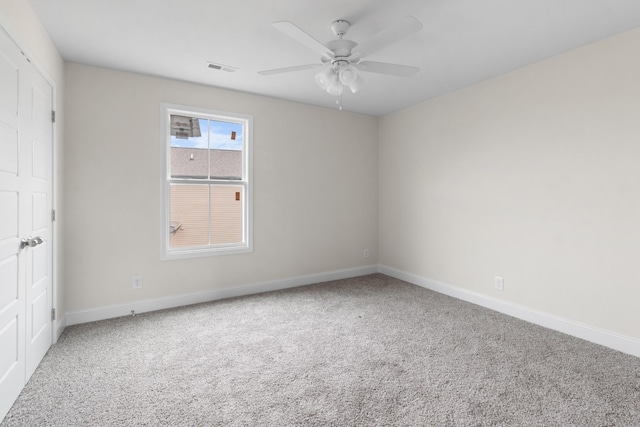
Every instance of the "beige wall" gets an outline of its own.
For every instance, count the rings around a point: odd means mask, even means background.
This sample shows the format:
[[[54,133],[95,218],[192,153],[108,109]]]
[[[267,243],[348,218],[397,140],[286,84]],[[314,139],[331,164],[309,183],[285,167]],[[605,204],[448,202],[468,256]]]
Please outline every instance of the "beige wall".
[[[226,288],[272,280],[362,266],[377,263],[377,120],[372,117],[288,102],[216,88],[68,63],[66,67],[66,120],[65,207],[67,212],[66,247],[67,311],[76,311],[146,299]],[[162,102],[187,105],[253,115],[254,119],[254,249],[254,253],[183,260],[160,261],[161,149],[163,142],[160,123]],[[132,275],[143,275],[144,289],[131,290]],[[363,259],[363,248],[371,249],[370,259]]]
[[[62,204],[63,192],[63,160],[64,140],[63,131],[64,127],[60,125],[64,119],[64,62],[31,7],[28,1],[22,0],[0,0],[0,24],[6,25],[6,29],[29,55],[31,55],[34,62],[47,76],[55,86],[57,123],[55,130],[56,145],[54,155],[55,168],[54,185],[54,207],[57,211],[58,220],[54,225],[55,239],[54,272],[56,287],[56,303],[59,313],[65,313],[64,299],[65,293],[64,270],[63,235],[64,213]],[[58,320],[63,319],[60,315]]]
[[[640,29],[544,61],[525,68],[383,117],[379,124],[380,161],[379,220],[380,263],[393,268],[635,338],[640,338],[640,54]],[[505,278],[505,292],[495,291],[493,280],[497,274]]]
[[[213,88],[71,64],[65,65],[26,0],[0,0],[0,20],[56,82],[58,123],[65,123],[56,127],[57,266],[58,306],[62,312],[227,287],[363,265],[362,248],[371,249],[369,260],[427,278],[640,339],[638,244],[640,240],[639,106],[640,92],[640,29],[614,37],[379,119]],[[159,102],[177,103],[255,115],[255,177],[254,254],[160,262],[160,111]],[[131,275],[144,275],[144,289],[131,291]],[[492,288],[495,274],[505,277],[505,292]],[[65,179],[64,205],[60,204]]]

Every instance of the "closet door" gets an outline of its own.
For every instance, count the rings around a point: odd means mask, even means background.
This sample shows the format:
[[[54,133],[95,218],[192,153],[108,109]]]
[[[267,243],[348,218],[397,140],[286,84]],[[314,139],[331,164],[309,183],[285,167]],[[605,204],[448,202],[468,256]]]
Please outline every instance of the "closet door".
[[[0,420],[4,417],[51,344],[52,234],[51,208],[52,204],[52,88],[30,63],[0,27],[0,350]]]

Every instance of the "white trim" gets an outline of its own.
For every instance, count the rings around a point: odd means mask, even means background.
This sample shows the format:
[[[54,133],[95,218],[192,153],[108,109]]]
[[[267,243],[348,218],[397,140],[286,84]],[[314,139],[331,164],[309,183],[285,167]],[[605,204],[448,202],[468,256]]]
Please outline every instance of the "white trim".
[[[67,320],[66,316],[60,316],[59,315],[60,319],[56,321],[54,321],[53,325],[55,326],[54,330],[54,334],[56,341],[57,343],[57,341],[64,331],[64,330],[67,326]]]
[[[434,280],[426,278],[386,266],[380,264],[379,272],[386,275],[465,301],[496,311],[554,330],[601,345],[635,356],[640,358],[640,340],[571,320],[509,302],[460,288]]]
[[[65,325],[72,325],[118,317],[130,315],[133,309],[137,313],[141,313],[234,297],[291,288],[329,281],[343,279],[377,273],[378,265],[370,265],[361,267],[339,270],[275,280],[242,286],[197,293],[179,295],[170,297],[138,301],[122,304],[100,307],[93,309],[76,311],[67,313],[65,317]]]
[[[229,255],[253,252],[253,116],[245,114],[167,103],[161,103],[161,135],[162,145],[161,214],[161,252],[160,257],[161,261],[221,255]],[[229,185],[244,186],[243,209],[243,222],[244,238],[242,243],[223,246],[219,246],[173,249],[169,247],[169,236],[168,229],[170,212],[168,189],[170,165],[170,114],[178,114],[209,119],[218,119],[243,125],[242,180],[224,182]],[[209,183],[222,183],[221,180],[208,180]]]
[[[517,318],[582,339],[635,356],[640,358],[640,340],[589,325],[467,290],[383,265],[370,265],[366,266],[275,280],[231,288],[176,296],[101,307],[93,309],[70,312],[58,321],[57,333],[58,337],[67,326],[129,315],[133,311],[140,313],[235,297],[291,288],[318,283],[372,274],[378,272],[436,292],[478,305]]]

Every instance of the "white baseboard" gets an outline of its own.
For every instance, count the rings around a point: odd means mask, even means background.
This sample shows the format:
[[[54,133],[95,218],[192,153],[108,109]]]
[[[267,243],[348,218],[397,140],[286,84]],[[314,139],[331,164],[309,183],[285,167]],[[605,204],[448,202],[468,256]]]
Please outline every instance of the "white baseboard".
[[[54,343],[57,342],[67,325],[67,317],[65,316],[61,316],[63,317],[56,322],[54,322],[54,327],[56,327],[56,329]]]
[[[141,313],[234,297],[290,288],[317,283],[378,273],[378,265],[371,265],[362,267],[332,271],[315,274],[293,277],[236,287],[196,293],[179,295],[163,298],[129,302],[122,304],[99,307],[86,310],[67,312],[64,320],[58,323],[67,326],[118,317],[129,315],[133,309],[136,313]]]
[[[640,341],[636,339],[609,331],[533,309],[449,285],[435,280],[429,279],[389,267],[380,264],[379,272],[386,275],[465,301],[478,305],[551,329],[632,355],[640,358]]]
[[[377,272],[465,301],[545,327],[635,356],[640,358],[640,341],[636,339],[589,325],[467,290],[382,265],[367,266],[275,280],[242,286],[197,293],[180,295],[156,299],[145,300],[66,313],[56,324],[58,338],[66,326],[129,315],[133,309],[137,313],[141,313],[234,297],[290,288],[329,281],[372,274]]]

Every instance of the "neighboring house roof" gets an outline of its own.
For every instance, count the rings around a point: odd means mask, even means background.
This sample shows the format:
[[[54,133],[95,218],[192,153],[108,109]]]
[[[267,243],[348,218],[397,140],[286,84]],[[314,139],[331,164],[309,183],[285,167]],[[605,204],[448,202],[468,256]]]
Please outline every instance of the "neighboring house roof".
[[[211,179],[234,179],[238,180],[242,179],[242,151],[236,150],[226,150],[193,148],[171,147],[170,153],[171,161],[171,176],[175,178],[196,178],[205,179],[209,178],[209,161],[211,166]]]

